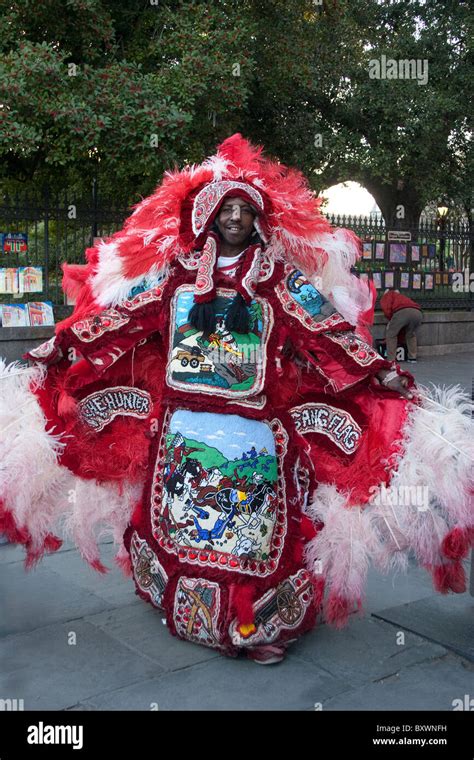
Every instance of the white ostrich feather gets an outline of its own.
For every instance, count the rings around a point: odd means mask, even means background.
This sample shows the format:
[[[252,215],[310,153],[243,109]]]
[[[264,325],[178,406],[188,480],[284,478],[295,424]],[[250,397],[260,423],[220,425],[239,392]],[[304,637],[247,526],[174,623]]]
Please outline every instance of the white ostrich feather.
[[[389,485],[376,488],[367,506],[348,506],[348,495],[338,491],[334,485],[320,484],[306,510],[314,522],[322,521],[325,527],[307,544],[305,555],[307,566],[316,573],[325,575],[327,590],[355,603],[362,599],[369,564],[386,573],[405,570],[412,552],[421,566],[434,566],[442,563],[441,544],[453,527],[470,528],[474,527],[474,486],[472,461],[474,442],[472,415],[473,404],[467,394],[458,386],[447,388],[420,389],[424,398],[422,406],[412,405],[403,432],[401,452],[386,463],[390,478]]]
[[[46,432],[47,421],[31,388],[43,385],[46,370],[43,366],[23,367],[18,363],[7,365],[0,359],[0,498],[11,513],[18,528],[27,530],[31,536],[33,552],[40,551],[48,533],[71,537],[86,560],[93,562],[99,560],[98,537],[111,534],[118,545],[122,545],[122,536],[140,492],[140,487],[126,483],[101,485],[94,481],[80,478],[58,463],[67,439],[52,432]]]

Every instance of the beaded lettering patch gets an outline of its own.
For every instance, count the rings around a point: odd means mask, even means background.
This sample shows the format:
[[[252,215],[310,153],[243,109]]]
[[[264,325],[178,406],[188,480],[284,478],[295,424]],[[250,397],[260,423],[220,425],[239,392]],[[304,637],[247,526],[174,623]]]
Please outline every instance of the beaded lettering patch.
[[[122,415],[145,419],[149,416],[151,409],[151,395],[145,391],[136,388],[123,386],[117,386],[98,391],[87,396],[79,402],[80,413],[84,421],[98,433],[117,416]]]
[[[323,403],[308,403],[291,409],[290,413],[295,423],[297,432],[303,435],[309,433],[320,433],[328,437],[343,451],[348,454],[354,453],[359,446],[362,432],[360,427],[351,415],[346,411]]]

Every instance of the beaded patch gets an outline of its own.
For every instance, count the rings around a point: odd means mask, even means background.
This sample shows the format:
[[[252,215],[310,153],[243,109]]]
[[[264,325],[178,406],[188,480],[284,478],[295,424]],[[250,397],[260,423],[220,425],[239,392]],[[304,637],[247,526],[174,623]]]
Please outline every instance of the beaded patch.
[[[202,251],[200,250],[195,250],[188,252],[183,252],[179,253],[177,257],[180,262],[185,269],[190,270],[197,270]]]
[[[137,299],[136,297],[145,294],[151,293],[151,300],[160,300],[163,293],[163,288],[170,276],[170,271],[167,265],[155,274],[147,274],[138,285],[135,285],[128,294],[126,301],[120,304],[121,306],[126,304],[128,309],[138,308],[134,304],[142,305],[143,302],[148,302],[149,299]]]
[[[329,332],[325,334],[327,338],[341,346],[359,365],[364,366],[372,364],[373,362],[381,359],[380,354],[352,332],[340,333],[333,333]]]
[[[209,219],[219,204],[224,195],[230,190],[236,189],[245,191],[249,197],[251,197],[256,206],[262,211],[264,210],[264,203],[261,195],[257,190],[246,183],[229,180],[223,180],[209,183],[198,193],[195,199],[192,212],[192,225],[193,231],[196,236],[200,234],[205,228]]]
[[[316,290],[302,273],[286,264],[284,280],[276,285],[275,290],[285,312],[297,319],[309,330],[316,333],[323,332],[347,321],[337,311],[324,318],[321,312],[323,305],[329,302]]]
[[[130,549],[131,562],[133,567],[134,577],[139,588],[148,595],[154,606],[161,608],[163,595],[168,581],[168,577],[164,569],[158,560],[156,555],[145,540],[139,537],[136,531],[134,531],[131,538]]]
[[[222,637],[218,624],[221,601],[219,584],[203,578],[196,578],[180,577],[177,584],[175,595],[173,617],[177,633],[180,637],[203,645],[219,648]]]
[[[228,414],[220,414],[179,409],[174,412],[166,411],[154,470],[151,494],[151,512],[152,532],[160,546],[183,562],[237,572],[266,576],[276,569],[282,550],[287,527],[283,462],[287,450],[288,436],[279,420],[259,421]]]
[[[170,387],[189,392],[214,395],[217,388],[220,395],[229,398],[243,398],[260,393],[264,385],[267,359],[266,345],[273,323],[273,312],[267,300],[256,296],[249,306],[251,322],[249,333],[243,334],[228,331],[225,325],[225,312],[235,296],[234,289],[218,288],[214,304],[217,320],[215,332],[204,336],[203,332],[195,329],[188,321],[188,313],[193,304],[194,289],[192,285],[183,285],[176,290],[171,302],[169,353],[165,380]]]
[[[149,303],[161,300],[164,292],[164,286],[158,286],[148,290],[141,292],[129,299],[127,299],[120,303],[120,306],[128,311],[133,311]]]
[[[50,359],[56,358],[60,353],[60,349],[56,345],[56,340],[57,336],[54,336],[45,342],[28,352],[28,356],[38,360],[43,361]]]
[[[100,337],[107,332],[115,331],[121,328],[130,321],[130,317],[124,315],[115,309],[108,309],[96,315],[79,320],[72,325],[70,329],[81,341],[87,343],[92,342]]]
[[[256,629],[254,633],[247,637],[243,637],[238,631],[238,623],[236,619],[230,624],[229,633],[233,644],[237,646],[253,646],[271,643],[280,638],[282,631],[295,629],[299,627],[313,599],[313,589],[309,571],[302,569],[295,574],[289,577],[275,588],[268,590],[254,605],[254,622]]]
[[[259,274],[261,266],[261,248],[257,247],[254,252],[252,261],[248,271],[242,280],[242,286],[250,299],[255,295],[255,293],[257,286]]]
[[[232,399],[226,402],[226,404],[233,404],[244,407],[251,408],[263,409],[267,402],[267,398],[265,394],[260,394],[262,395],[254,400],[252,399],[248,399],[236,400]]]
[[[133,387],[121,386],[116,386],[97,391],[80,400],[79,407],[82,418],[88,425],[98,432],[120,415],[144,419],[148,417],[151,411],[151,395],[147,392]]]
[[[343,451],[348,454],[354,453],[360,444],[362,430],[352,416],[345,410],[323,403],[309,403],[289,409],[294,422],[297,432],[303,435],[310,433],[320,433],[330,438],[331,441]]]

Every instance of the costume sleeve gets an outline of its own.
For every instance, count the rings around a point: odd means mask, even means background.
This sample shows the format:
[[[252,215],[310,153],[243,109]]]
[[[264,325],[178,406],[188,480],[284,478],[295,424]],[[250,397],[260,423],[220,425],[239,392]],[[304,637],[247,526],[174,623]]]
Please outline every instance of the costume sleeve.
[[[383,359],[377,351],[356,334],[354,326],[344,319],[323,295],[312,286],[297,270],[286,271],[284,279],[276,286],[276,293],[284,313],[286,345],[309,381],[321,386],[322,391],[334,394],[338,394],[360,383],[380,385],[375,376],[382,370],[396,369],[397,373],[407,375],[411,385],[415,382],[409,373],[402,372],[396,364]]]
[[[161,334],[166,322],[162,305],[163,289],[154,288],[122,301],[119,305],[60,324],[55,337],[24,355],[30,366],[0,364],[3,395],[0,401],[0,424],[4,432],[0,445],[3,478],[0,483],[0,530],[6,532],[11,542],[24,544],[28,566],[37,562],[45,552],[58,549],[64,534],[77,546],[84,559],[99,572],[106,570],[100,560],[98,536],[111,535],[118,546],[117,562],[127,569],[127,554],[122,543],[122,537],[140,497],[148,464],[148,453],[153,433],[153,422],[160,412],[160,391],[163,367]]]
[[[78,354],[86,359],[98,376],[102,375],[121,358],[137,346],[144,343],[151,334],[161,331],[164,325],[164,316],[161,304],[164,288],[154,288],[137,295],[133,298],[124,300],[117,306],[105,309],[101,312],[82,317],[75,321],[68,320],[68,324],[63,328],[58,324],[58,331],[55,337],[24,355],[24,359],[47,364],[54,363],[62,358],[74,361]]]

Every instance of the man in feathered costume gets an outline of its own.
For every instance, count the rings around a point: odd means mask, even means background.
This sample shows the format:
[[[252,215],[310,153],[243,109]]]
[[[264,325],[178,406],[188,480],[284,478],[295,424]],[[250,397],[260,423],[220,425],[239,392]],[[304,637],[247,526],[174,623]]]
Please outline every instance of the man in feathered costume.
[[[87,265],[64,265],[64,291],[76,300],[73,315],[57,325],[55,337],[26,355],[30,366],[1,366],[2,417],[0,526],[12,540],[26,545],[27,566],[60,546],[59,531],[72,537],[86,562],[102,573],[97,537],[110,532],[118,545],[117,563],[134,579],[137,594],[163,612],[172,634],[234,656],[243,652],[260,664],[280,661],[289,642],[313,627],[318,616],[339,627],[361,603],[369,564],[386,571],[405,567],[410,553],[432,574],[438,592],[464,591],[463,560],[473,539],[470,400],[457,389],[421,393],[408,373],[381,358],[369,343],[374,294],[350,272],[361,251],[354,233],[330,228],[302,174],[263,157],[262,152],[237,134],[222,142],[216,154],[199,165],[168,173],[154,194],[139,203],[121,231],[87,251]]]

